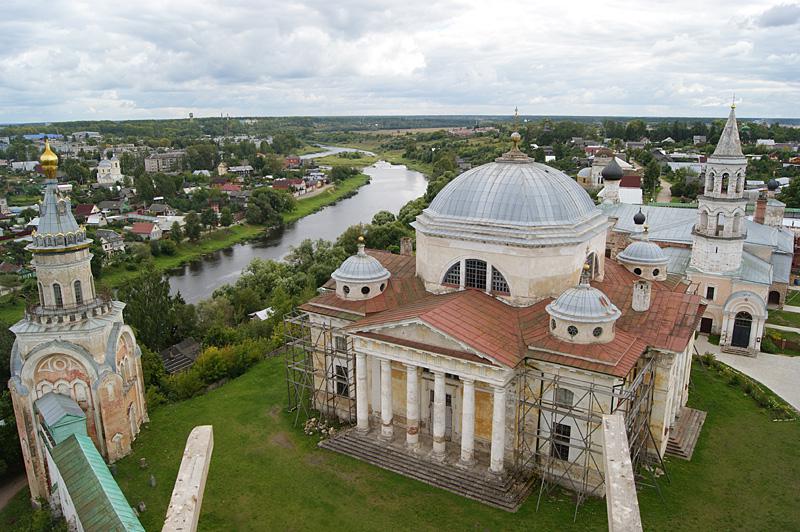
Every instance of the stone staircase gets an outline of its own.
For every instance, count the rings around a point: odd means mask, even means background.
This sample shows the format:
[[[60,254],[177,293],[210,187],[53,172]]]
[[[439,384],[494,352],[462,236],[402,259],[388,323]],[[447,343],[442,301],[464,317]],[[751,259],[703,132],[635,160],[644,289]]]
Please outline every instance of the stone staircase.
[[[487,475],[485,467],[472,470],[463,469],[447,463],[440,463],[378,441],[369,435],[363,436],[351,430],[319,443],[319,447],[350,456],[382,468],[509,512],[516,512],[529,494],[533,486],[533,478],[523,481],[511,476],[495,479]]]
[[[668,442],[666,450],[666,454],[678,457],[690,461],[706,417],[706,412],[700,411],[695,409],[684,407],[681,411],[676,424],[670,431]]]

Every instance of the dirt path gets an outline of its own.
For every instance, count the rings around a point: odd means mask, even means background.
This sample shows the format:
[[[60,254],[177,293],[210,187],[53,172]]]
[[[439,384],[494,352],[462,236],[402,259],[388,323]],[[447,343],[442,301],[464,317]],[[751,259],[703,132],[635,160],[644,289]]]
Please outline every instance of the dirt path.
[[[667,181],[659,177],[661,189],[657,196],[656,201],[662,203],[670,203],[672,198],[671,191],[671,184]]]
[[[25,474],[21,474],[21,475],[8,481],[0,487],[0,510],[4,509],[7,504],[16,496],[19,491],[27,485]]]

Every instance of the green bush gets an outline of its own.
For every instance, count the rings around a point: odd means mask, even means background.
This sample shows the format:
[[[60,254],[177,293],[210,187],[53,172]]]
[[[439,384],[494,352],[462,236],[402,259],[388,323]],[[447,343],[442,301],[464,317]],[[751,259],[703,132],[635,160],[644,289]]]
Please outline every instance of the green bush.
[[[765,335],[762,339],[761,346],[761,351],[767,353],[775,354],[780,352],[780,350],[769,335]]]
[[[205,389],[205,385],[201,379],[198,372],[191,369],[169,376],[164,381],[170,399],[181,401],[199,395]]]

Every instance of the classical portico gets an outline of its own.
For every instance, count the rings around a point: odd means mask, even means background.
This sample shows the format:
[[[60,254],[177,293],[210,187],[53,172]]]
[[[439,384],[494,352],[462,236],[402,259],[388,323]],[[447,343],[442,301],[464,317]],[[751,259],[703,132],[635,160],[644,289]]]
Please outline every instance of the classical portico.
[[[377,329],[353,332],[356,369],[357,430],[362,434],[371,434],[386,443],[404,439],[405,447],[419,456],[468,468],[476,467],[476,438],[479,448],[488,450],[490,460],[482,465],[493,474],[502,475],[505,471],[504,462],[507,439],[506,412],[513,369],[488,361],[481,361],[479,355],[473,354],[474,360],[460,360],[414,347],[398,345],[388,338],[380,339]],[[371,404],[373,415],[369,414],[370,395],[368,381],[371,374],[368,370],[370,366],[379,368],[379,404]],[[476,388],[481,396],[481,408],[491,413],[489,423],[490,431],[481,430],[476,437]],[[448,451],[455,446],[459,447],[455,456],[449,456]],[[429,410],[426,420],[420,420],[422,409]]]

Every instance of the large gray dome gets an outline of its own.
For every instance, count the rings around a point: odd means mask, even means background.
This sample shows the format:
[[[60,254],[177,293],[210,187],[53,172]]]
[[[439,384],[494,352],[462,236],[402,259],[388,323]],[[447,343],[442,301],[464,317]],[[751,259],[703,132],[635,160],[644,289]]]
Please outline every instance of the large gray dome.
[[[463,173],[442,189],[426,211],[431,215],[473,222],[486,222],[507,225],[532,227],[541,226],[573,225],[597,215],[598,210],[588,194],[577,182],[558,170],[540,163],[515,161],[511,162],[494,162],[480,166]]]

